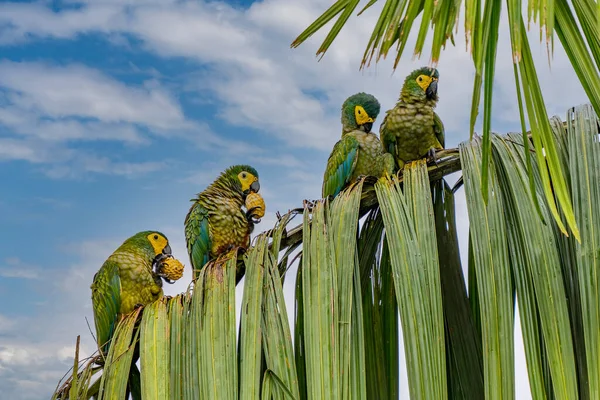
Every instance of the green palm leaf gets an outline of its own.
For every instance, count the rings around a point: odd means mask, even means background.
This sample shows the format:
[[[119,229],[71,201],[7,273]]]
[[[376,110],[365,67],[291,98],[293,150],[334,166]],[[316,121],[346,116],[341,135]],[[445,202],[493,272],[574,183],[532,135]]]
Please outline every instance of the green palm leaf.
[[[52,399],[82,398],[121,399],[129,393],[133,398],[217,399],[383,399],[399,397],[399,368],[407,368],[411,398],[454,399],[514,399],[514,306],[518,305],[532,396],[537,399],[596,399],[599,391],[600,324],[598,262],[600,251],[600,166],[599,122],[591,104],[568,111],[566,124],[556,117],[548,123],[558,166],[566,172],[565,181],[581,231],[581,241],[563,235],[546,198],[542,168],[527,162],[528,153],[540,154],[540,142],[531,134],[492,135],[487,203],[481,188],[483,144],[479,137],[444,153],[437,166],[427,167],[422,160],[408,165],[400,177],[361,180],[332,200],[318,200],[280,217],[274,228],[259,235],[242,257],[246,273],[241,308],[240,335],[236,338],[235,278],[239,260],[235,251],[207,264],[192,289],[173,298],[164,298],[137,310],[119,321],[105,361],[98,355],[74,364],[73,371],[57,389]],[[468,282],[463,277],[457,242],[453,193],[440,177],[455,170],[462,163],[470,228]],[[282,280],[296,259],[289,256],[302,248],[296,281],[294,333],[289,325]],[[407,365],[398,365],[398,317],[402,325]],[[303,223],[289,230],[287,224],[302,211]],[[531,102],[531,91],[522,90],[524,103]],[[566,210],[558,202],[559,217],[566,220]],[[551,173],[552,195],[559,197]],[[102,369],[101,377],[92,382],[92,376]],[[139,353],[140,373],[134,361]],[[558,1],[554,15],[561,13]],[[433,14],[444,12],[434,6]]]
[[[444,343],[444,327],[437,247],[430,192],[430,187],[425,163],[421,161],[408,165],[404,171],[404,193],[398,183],[393,184],[382,180],[375,185],[377,196],[381,207],[392,264],[392,269],[403,329],[411,397],[444,399],[448,397],[446,382],[446,357]]]

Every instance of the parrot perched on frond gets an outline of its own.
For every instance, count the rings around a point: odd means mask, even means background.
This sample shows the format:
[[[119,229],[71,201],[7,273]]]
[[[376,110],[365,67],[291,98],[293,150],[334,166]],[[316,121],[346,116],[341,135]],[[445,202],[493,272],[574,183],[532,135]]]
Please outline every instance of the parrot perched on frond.
[[[414,71],[406,78],[401,91],[399,99],[393,109],[387,111],[380,129],[381,140],[385,149],[393,155],[399,169],[403,168],[404,164],[427,156],[435,159],[435,150],[443,149],[445,145],[444,128],[442,121],[433,110],[438,101],[437,91],[439,75],[437,69],[424,67]]]
[[[247,248],[250,242],[250,235],[255,225],[264,214],[264,202],[258,193],[260,189],[259,178],[257,171],[249,165],[237,165],[228,168],[210,185],[202,192],[198,194],[185,219],[185,234],[188,252],[194,272],[196,278],[199,272],[207,262],[236,247]],[[253,199],[249,204],[248,199]]]
[[[394,161],[393,156],[385,151],[378,137],[370,131],[380,110],[380,104],[374,96],[362,92],[351,96],[343,103],[341,120],[343,126],[341,139],[335,145],[329,157],[324,174],[322,190],[322,197],[337,196],[341,190],[361,176],[370,176],[381,177],[387,173],[391,175],[394,171]]]
[[[110,340],[121,317],[133,311],[136,307],[146,305],[162,297],[163,293],[161,278],[171,283],[161,270],[162,266],[167,259],[173,259],[168,239],[162,233],[154,231],[140,232],[126,240],[120,247],[111,254],[94,276],[91,287],[94,318],[99,349],[105,354],[108,349]]]

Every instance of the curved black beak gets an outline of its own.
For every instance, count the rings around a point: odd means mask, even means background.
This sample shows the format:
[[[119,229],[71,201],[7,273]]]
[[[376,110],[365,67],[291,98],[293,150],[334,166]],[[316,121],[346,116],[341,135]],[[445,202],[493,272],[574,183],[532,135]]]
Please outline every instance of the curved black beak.
[[[372,129],[373,124],[372,122],[368,122],[363,124],[364,130],[366,133],[370,133]]]
[[[165,255],[171,255],[172,253],[172,252],[171,248],[169,244],[167,244],[167,246],[162,250],[162,254]]]
[[[258,181],[259,180],[255,180],[250,186],[250,190],[255,193],[258,193],[260,189],[260,185]]]
[[[427,88],[426,91],[426,95],[428,99],[435,99],[437,95],[437,88],[438,84],[437,80],[433,80]]]

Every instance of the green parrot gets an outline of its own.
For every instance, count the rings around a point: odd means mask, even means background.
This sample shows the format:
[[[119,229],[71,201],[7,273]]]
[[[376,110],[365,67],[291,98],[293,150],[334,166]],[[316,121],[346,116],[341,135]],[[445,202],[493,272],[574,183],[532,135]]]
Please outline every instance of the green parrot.
[[[398,169],[403,168],[404,164],[427,156],[435,159],[435,150],[443,149],[445,144],[444,127],[440,118],[433,110],[438,100],[437,90],[439,74],[435,68],[424,67],[414,71],[406,78],[401,91],[399,100],[393,109],[387,111],[380,129],[380,135],[384,148],[394,156]]]
[[[158,266],[162,260],[171,256],[171,250],[167,237],[161,233],[154,231],[144,231],[136,234],[128,239],[116,250],[111,254],[94,277],[91,287],[94,316],[98,345],[102,352],[106,353],[108,349],[110,340],[121,317],[131,312],[138,306],[148,304],[163,296],[161,275]]]
[[[336,196],[348,185],[362,176],[369,176],[381,177],[387,173],[391,175],[394,171],[394,161],[393,156],[385,151],[378,137],[371,130],[373,124],[380,111],[380,104],[374,96],[361,92],[351,96],[343,103],[341,120],[343,125],[342,138],[335,145],[329,157],[324,174],[322,190],[322,197]]]
[[[187,247],[195,277],[207,262],[236,247],[248,248],[250,240],[250,235],[256,223],[261,222],[254,217],[264,215],[257,213],[254,207],[250,207],[245,211],[241,208],[245,206],[247,196],[251,193],[258,194],[260,188],[258,172],[252,167],[247,165],[236,165],[228,168],[210,185],[194,199],[191,207],[185,219],[185,235]]]

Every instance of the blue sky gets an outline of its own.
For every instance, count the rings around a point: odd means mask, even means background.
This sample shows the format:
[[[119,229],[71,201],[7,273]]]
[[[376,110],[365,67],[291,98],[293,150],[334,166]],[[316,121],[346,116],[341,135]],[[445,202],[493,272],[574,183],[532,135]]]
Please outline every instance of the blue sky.
[[[275,212],[299,206],[303,198],[319,198],[323,170],[329,151],[340,134],[339,109],[345,97],[362,90],[376,95],[385,110],[394,106],[404,75],[429,61],[427,53],[421,60],[411,60],[410,50],[394,75],[387,60],[362,72],[357,69],[379,8],[351,21],[321,62],[313,56],[324,35],[318,34],[298,49],[290,50],[289,43],[330,4],[325,0],[266,0],[262,2],[96,0],[88,2],[0,2],[0,199],[0,386],[8,399],[46,399],[71,362],[76,334],[82,334],[84,353],[93,351],[93,343],[84,318],[92,319],[89,287],[92,277],[105,259],[124,239],[141,230],[158,229],[167,234],[178,257],[187,263],[182,223],[192,198],[230,164],[249,163],[258,169],[268,212],[257,232],[272,227]],[[440,103],[437,110],[445,123],[449,147],[467,138],[473,66],[460,30],[456,49],[450,46],[440,61]],[[564,115],[566,108],[587,101],[558,43],[551,69],[547,65],[545,47],[533,45],[550,114]],[[495,94],[494,130],[502,132],[519,129],[507,36],[500,39]],[[460,231],[464,238],[468,225],[463,197],[459,198]],[[165,289],[170,295],[182,291],[189,281],[189,269],[181,281]],[[517,398],[529,398],[522,387]]]

